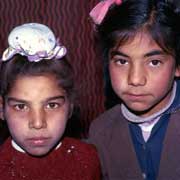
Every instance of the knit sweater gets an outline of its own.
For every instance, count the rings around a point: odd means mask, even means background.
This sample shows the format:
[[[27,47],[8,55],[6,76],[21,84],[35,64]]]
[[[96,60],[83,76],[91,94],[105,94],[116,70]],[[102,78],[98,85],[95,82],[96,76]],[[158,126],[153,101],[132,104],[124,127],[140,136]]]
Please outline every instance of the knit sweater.
[[[95,149],[92,145],[86,144],[77,140],[70,138],[64,138],[61,145],[58,149],[53,151],[46,156],[42,157],[33,157],[25,153],[20,152],[14,149],[11,144],[11,140],[10,138],[0,147],[0,179],[5,180],[100,180],[100,169],[99,160]]]

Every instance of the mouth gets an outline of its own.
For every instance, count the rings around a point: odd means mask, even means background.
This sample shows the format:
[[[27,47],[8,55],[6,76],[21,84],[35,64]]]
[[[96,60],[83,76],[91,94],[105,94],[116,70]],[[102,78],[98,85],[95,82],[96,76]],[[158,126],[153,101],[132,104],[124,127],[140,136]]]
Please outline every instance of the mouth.
[[[47,143],[48,145],[48,143],[50,139],[49,137],[31,137],[33,138],[28,138],[27,140],[30,145],[33,146],[45,146]]]
[[[147,98],[148,95],[146,94],[141,94],[129,93],[125,93],[125,96],[129,99],[134,101],[138,101],[139,99],[139,101],[144,99]]]

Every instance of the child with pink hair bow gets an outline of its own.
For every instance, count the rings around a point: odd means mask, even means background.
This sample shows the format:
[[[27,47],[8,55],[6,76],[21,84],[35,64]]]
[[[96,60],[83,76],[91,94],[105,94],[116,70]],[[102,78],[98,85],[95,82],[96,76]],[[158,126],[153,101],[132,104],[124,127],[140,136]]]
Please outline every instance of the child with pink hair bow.
[[[89,130],[89,142],[95,145],[98,151],[100,159],[102,172],[102,180],[179,180],[180,158],[179,154],[180,148],[180,123],[179,119],[180,115],[180,53],[180,6],[177,0],[123,0],[119,1],[115,0],[106,0],[97,4],[90,14],[95,26],[96,44],[100,45],[100,49],[102,54],[102,64],[104,72],[105,87],[104,89],[106,111],[92,121]]]

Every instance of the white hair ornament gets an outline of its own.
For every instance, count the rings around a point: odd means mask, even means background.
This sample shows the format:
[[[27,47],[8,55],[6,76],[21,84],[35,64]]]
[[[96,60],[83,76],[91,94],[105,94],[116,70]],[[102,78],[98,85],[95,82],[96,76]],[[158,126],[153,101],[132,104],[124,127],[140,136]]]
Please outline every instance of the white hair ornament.
[[[37,62],[43,59],[53,59],[51,58],[60,59],[66,55],[67,51],[65,47],[61,45],[60,45],[59,41],[55,38],[54,34],[51,30],[50,28],[45,25],[37,23],[28,23],[16,27],[11,31],[8,37],[8,42],[9,46],[4,52],[2,57],[2,61],[6,61],[11,59],[14,55],[19,54],[27,57],[29,61],[33,62]]]

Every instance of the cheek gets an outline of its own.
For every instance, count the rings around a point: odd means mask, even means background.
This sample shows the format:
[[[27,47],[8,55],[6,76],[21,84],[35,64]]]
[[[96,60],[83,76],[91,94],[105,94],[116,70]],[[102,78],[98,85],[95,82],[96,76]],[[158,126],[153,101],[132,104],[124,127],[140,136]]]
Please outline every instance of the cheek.
[[[48,121],[49,125],[48,123],[49,129],[50,129],[52,134],[56,135],[54,136],[59,136],[63,134],[68,120],[68,113],[64,113],[66,114],[61,114],[61,117],[59,114],[53,115],[51,116],[51,120]]]
[[[116,89],[119,90],[124,89],[124,85],[126,84],[125,81],[126,81],[126,77],[125,77],[123,72],[121,72],[114,68],[110,68],[109,70],[111,83],[114,90],[116,91]]]
[[[158,75],[159,74],[155,74],[151,81],[153,86],[155,87],[153,88],[157,90],[156,92],[160,91],[160,92],[169,90],[172,86],[174,80],[175,74],[173,70],[171,71],[170,71],[166,70],[168,71],[163,71],[162,73]]]
[[[26,123],[22,123],[25,121],[21,121],[20,123],[19,119],[17,119],[14,117],[8,117],[7,121],[8,127],[9,130],[12,137],[15,141],[22,141],[26,135],[26,134],[28,130]]]
[[[18,127],[16,128],[23,126],[27,123],[28,119],[27,115],[19,113],[15,113],[14,111],[9,108],[8,108],[6,109],[5,110],[5,118],[8,124],[9,128]]]
[[[154,85],[153,92],[155,92],[158,94],[156,95],[160,97],[164,95],[172,88],[173,80],[169,79],[164,79],[166,78],[162,79],[162,77],[159,82],[156,78],[156,81],[154,81],[153,87]]]
[[[174,80],[174,76],[173,71],[168,71],[168,70],[167,68],[166,72],[164,72],[160,74],[156,73],[151,79],[151,80],[148,85],[149,90],[148,91],[152,93],[156,100],[157,101],[158,101],[163,98],[166,97],[166,96],[170,91],[173,85]],[[167,102],[168,98],[166,98],[162,101],[165,103]]]

